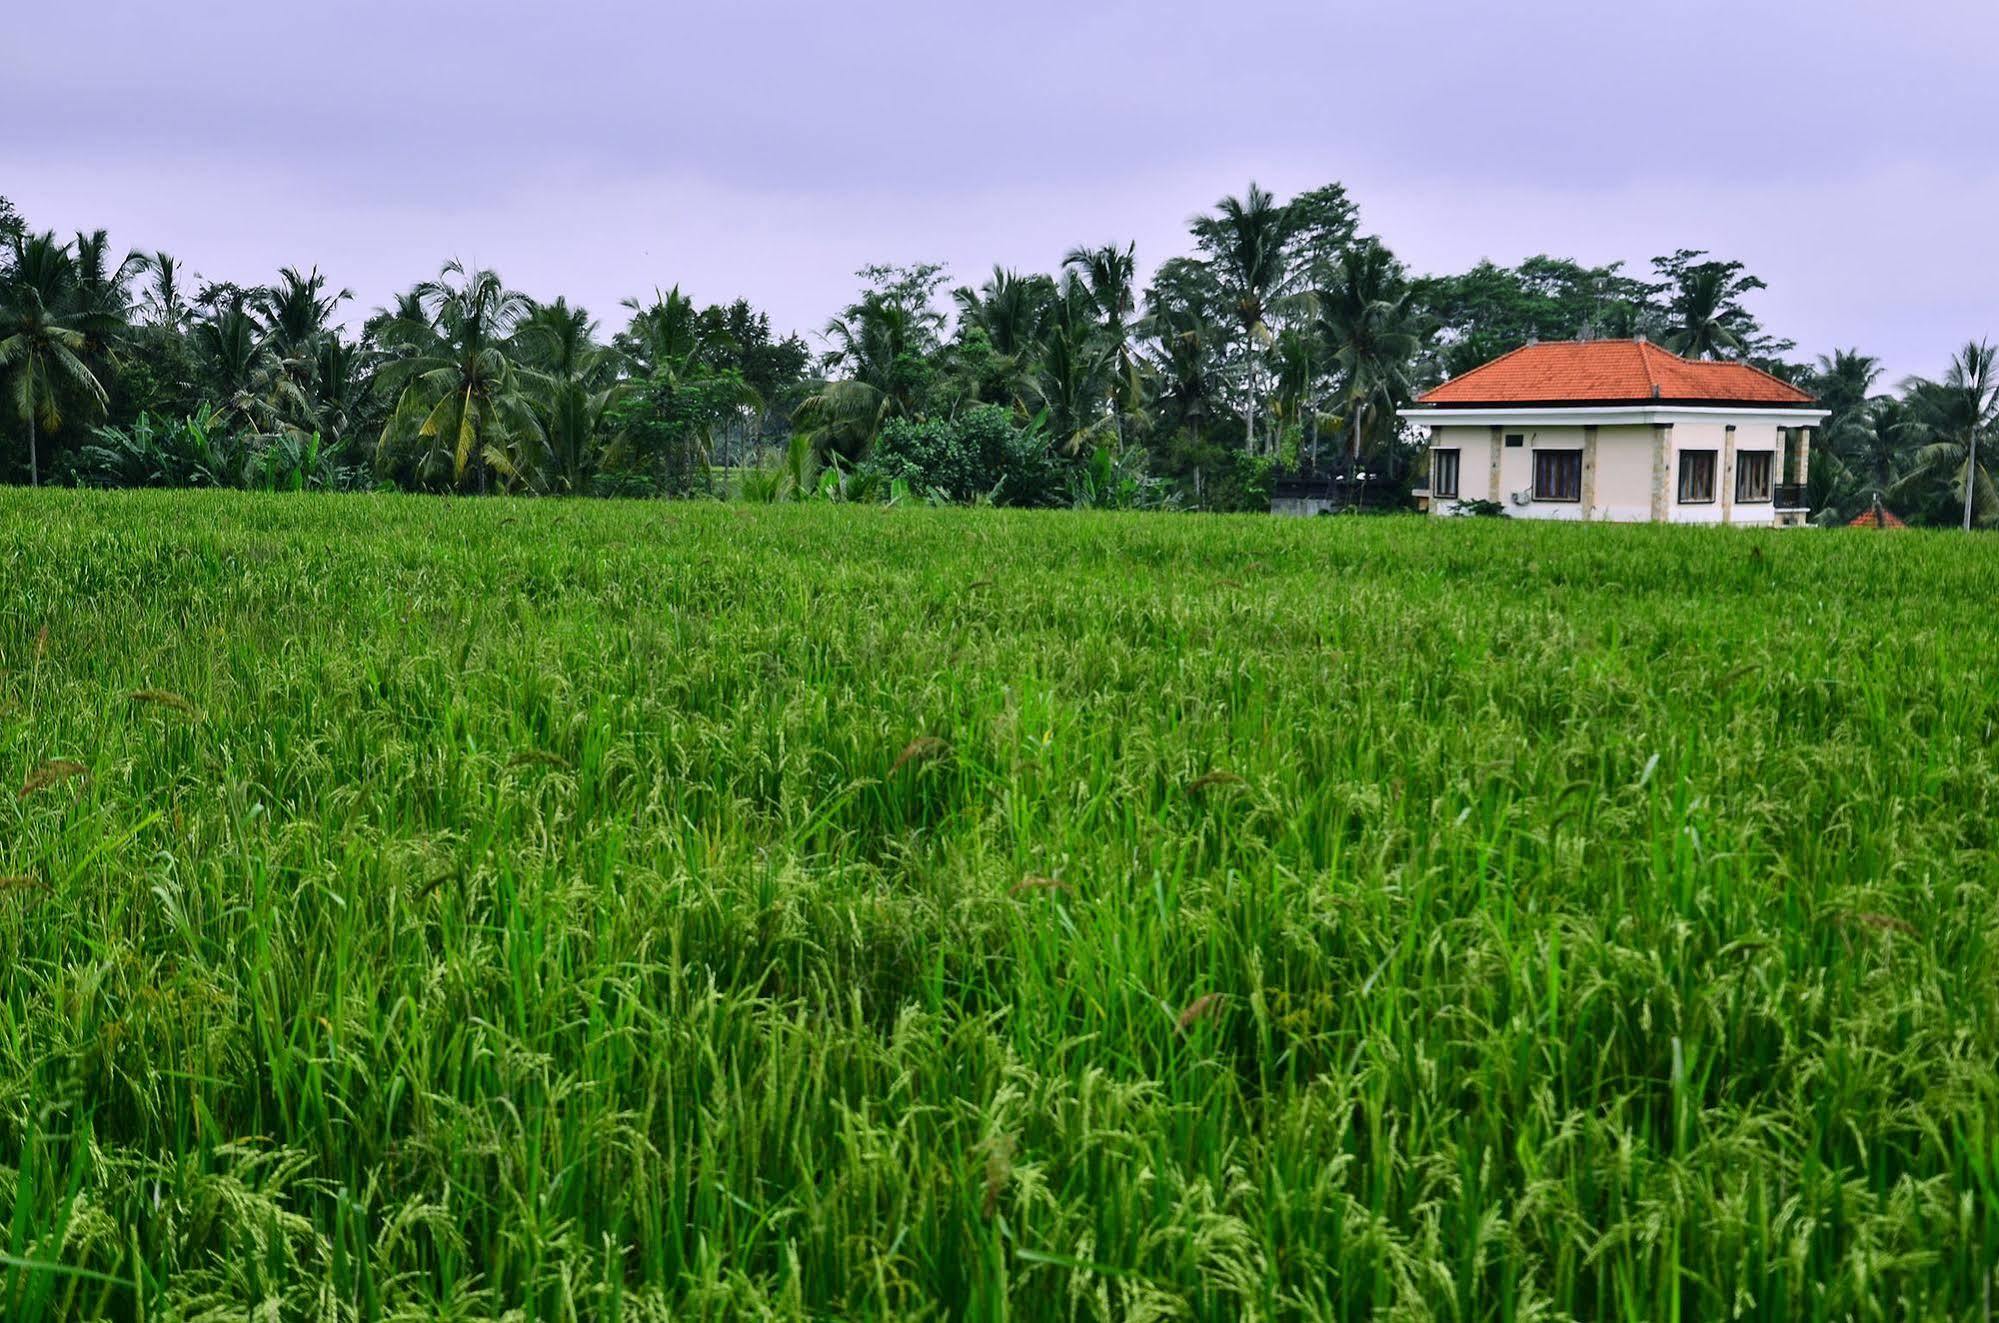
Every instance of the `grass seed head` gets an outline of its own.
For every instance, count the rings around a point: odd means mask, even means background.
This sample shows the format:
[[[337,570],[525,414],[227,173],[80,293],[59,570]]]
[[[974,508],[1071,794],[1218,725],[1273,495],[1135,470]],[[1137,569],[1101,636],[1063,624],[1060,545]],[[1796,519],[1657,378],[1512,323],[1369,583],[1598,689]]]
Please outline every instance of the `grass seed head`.
[[[1915,935],[1918,931],[1914,924],[1897,916],[1876,912],[1865,912],[1852,915],[1852,921],[1877,932],[1893,932],[1906,935]]]
[[[67,780],[88,775],[88,768],[80,762],[63,759],[52,759],[44,762],[31,772],[24,783],[17,792],[17,799],[24,800],[31,795]]]
[[[982,1146],[985,1151],[985,1172],[982,1214],[988,1221],[996,1213],[999,1199],[1012,1174],[1015,1140],[1011,1134],[1001,1134],[988,1139]]]
[[[156,706],[170,709],[191,717],[199,718],[198,709],[186,698],[170,691],[155,689],[140,689],[128,694],[128,701],[135,704]]]
[[[916,737],[907,744],[895,761],[891,769],[892,775],[908,764],[933,762],[951,753],[951,746],[941,738],[927,735]]]
[[[1226,771],[1212,771],[1190,781],[1184,789],[1189,796],[1199,796],[1214,788],[1242,784],[1242,777]]]
[[[1009,890],[1009,894],[1014,896],[1043,891],[1055,891],[1065,893],[1073,893],[1073,888],[1060,880],[1050,877],[1034,875],[1029,875],[1013,885]]]
[[[1208,993],[1202,995],[1182,1010],[1176,1021],[1176,1029],[1184,1034],[1194,1025],[1214,1011],[1224,998],[1222,993]]]

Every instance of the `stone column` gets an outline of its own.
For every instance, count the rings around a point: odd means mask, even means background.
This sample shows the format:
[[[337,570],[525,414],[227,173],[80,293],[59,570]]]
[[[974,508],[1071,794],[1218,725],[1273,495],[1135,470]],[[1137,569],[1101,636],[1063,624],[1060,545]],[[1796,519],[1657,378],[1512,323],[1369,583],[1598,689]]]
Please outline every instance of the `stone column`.
[[[1595,518],[1598,457],[1598,426],[1586,425],[1583,430],[1583,441],[1581,487],[1582,517],[1586,522]]]
[[[1650,508],[1650,519],[1654,522],[1666,522],[1669,517],[1669,497],[1671,434],[1672,424],[1654,424],[1653,451],[1653,465]]]
[[[1490,451],[1488,499],[1495,503],[1500,503],[1503,499],[1501,476],[1501,463],[1503,439],[1501,426],[1492,426],[1489,430],[1489,445]]]
[[[1812,429],[1808,427],[1795,428],[1797,460],[1797,476],[1795,481],[1802,486],[1809,483],[1809,464],[1812,435]]]
[[[1735,485],[1736,441],[1736,425],[1730,424],[1725,426],[1724,443],[1718,480],[1720,485],[1719,497],[1723,524],[1732,523]]]

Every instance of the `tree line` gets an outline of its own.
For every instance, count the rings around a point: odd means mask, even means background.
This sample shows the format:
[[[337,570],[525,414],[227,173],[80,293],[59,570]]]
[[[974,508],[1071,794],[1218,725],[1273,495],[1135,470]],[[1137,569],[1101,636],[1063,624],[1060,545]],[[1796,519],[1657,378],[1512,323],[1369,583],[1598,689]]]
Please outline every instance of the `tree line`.
[[[744,500],[847,499],[1261,509],[1280,475],[1319,475],[1382,507],[1405,504],[1424,451],[1396,412],[1425,387],[1531,341],[1646,336],[1690,357],[1746,361],[1817,392],[1830,413],[1809,474],[1813,507],[1831,521],[1883,500],[1914,523],[1999,522],[1992,461],[1999,378],[1990,346],[1968,343],[1937,379],[1913,378],[1884,392],[1878,360],[1855,349],[1803,363],[1747,307],[1764,282],[1738,263],[1686,248],[1651,260],[1643,273],[1545,256],[1446,275],[1413,275],[1379,237],[1361,231],[1356,207],[1338,183],[1280,200],[1254,184],[1191,220],[1187,253],[1162,260],[1142,289],[1132,243],[1077,246],[1054,273],[994,268],[981,282],[954,286],[938,264],[870,266],[816,349],[743,300],[700,308],[676,287],[623,301],[615,332],[561,297],[542,301],[455,261],[364,318],[318,269],[286,268],[265,285],[202,280],[168,252],[115,253],[105,232],[38,232],[0,197],[0,478],[34,484],[362,488],[587,495],[732,495]]]

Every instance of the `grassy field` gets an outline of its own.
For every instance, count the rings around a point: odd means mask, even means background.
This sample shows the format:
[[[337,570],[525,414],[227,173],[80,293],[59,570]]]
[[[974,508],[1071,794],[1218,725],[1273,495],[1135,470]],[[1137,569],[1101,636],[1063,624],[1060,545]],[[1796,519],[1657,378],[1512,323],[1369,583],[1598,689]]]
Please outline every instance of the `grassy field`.
[[[1987,1307],[1999,1243],[1999,540],[1932,536],[837,508],[7,491],[0,510],[0,1318],[741,1318],[1969,1318]]]

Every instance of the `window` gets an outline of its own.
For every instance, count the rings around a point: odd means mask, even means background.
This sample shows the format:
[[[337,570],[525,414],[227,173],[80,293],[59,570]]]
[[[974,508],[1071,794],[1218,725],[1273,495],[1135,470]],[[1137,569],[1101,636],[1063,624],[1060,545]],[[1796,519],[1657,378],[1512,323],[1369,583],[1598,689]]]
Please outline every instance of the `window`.
[[[1678,499],[1681,504],[1712,503],[1716,498],[1716,466],[1717,452],[1710,450],[1688,450],[1680,452]]]
[[[1737,456],[1735,501],[1748,503],[1772,501],[1773,451],[1742,451]]]
[[[1505,434],[1504,443],[1507,448],[1522,448],[1525,443],[1525,434]]]
[[[1548,501],[1577,502],[1581,501],[1582,450],[1537,449],[1534,453],[1533,482],[1533,496],[1535,500]]]
[[[1431,489],[1433,496],[1455,498],[1459,495],[1460,451],[1456,449],[1438,449],[1432,451]]]

